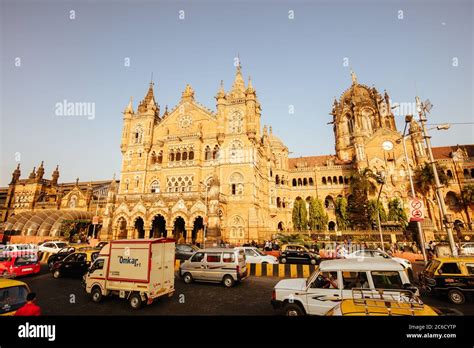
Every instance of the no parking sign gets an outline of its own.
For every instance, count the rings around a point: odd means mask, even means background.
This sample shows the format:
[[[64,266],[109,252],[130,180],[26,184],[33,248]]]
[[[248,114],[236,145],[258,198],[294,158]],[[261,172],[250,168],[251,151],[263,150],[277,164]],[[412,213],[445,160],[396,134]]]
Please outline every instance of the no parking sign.
[[[418,222],[424,220],[424,208],[423,201],[417,198],[416,198],[409,200],[409,207],[410,211],[409,215],[410,217],[410,221],[414,221]]]

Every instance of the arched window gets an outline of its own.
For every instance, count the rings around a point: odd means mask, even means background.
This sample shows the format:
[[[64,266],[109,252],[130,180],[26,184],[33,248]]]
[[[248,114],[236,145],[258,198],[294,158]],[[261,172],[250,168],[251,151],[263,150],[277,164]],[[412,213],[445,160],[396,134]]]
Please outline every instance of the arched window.
[[[327,182],[326,177],[322,177],[322,183],[323,185],[327,185]]]
[[[474,178],[474,168],[472,168],[470,172],[471,178]]]
[[[332,179],[333,178],[329,177],[327,179],[328,184],[331,185],[332,185]]]
[[[191,149],[189,152],[189,157],[188,155],[189,160],[193,160],[194,158],[194,151]]]
[[[231,116],[229,125],[230,127],[230,132],[238,134],[242,132],[243,128],[243,117],[241,112],[239,111],[234,111]]]
[[[139,178],[137,175],[135,178],[135,187],[138,188],[139,184]]]
[[[169,155],[169,161],[172,162],[175,160],[174,150],[171,150],[171,151]]]
[[[349,179],[346,175],[344,178],[344,184],[347,184],[345,185],[349,184]]]
[[[188,154],[186,150],[182,153],[182,160],[185,161],[188,159]]]
[[[276,185],[279,185],[280,183],[279,175],[276,175],[275,177],[275,181]]]
[[[128,191],[129,187],[129,179],[126,179],[125,184],[125,190]]]
[[[309,178],[309,184],[310,186],[314,186],[313,178]]]
[[[302,186],[302,182],[301,178],[298,178],[298,186]]]
[[[282,207],[285,208],[287,207],[287,200],[285,196],[282,201]]]
[[[151,193],[159,193],[160,191],[160,184],[158,180],[156,180],[151,183],[150,188]]]
[[[135,129],[134,136],[134,143],[137,144],[141,144],[143,139],[143,129],[139,126]]]
[[[177,161],[181,161],[181,154],[180,150],[177,150],[177,152],[175,156],[176,160]]]
[[[342,176],[339,176],[339,184],[344,184],[344,180]]]
[[[237,172],[234,172],[230,177],[231,190],[231,194],[239,196],[243,194],[244,188],[244,179],[243,175]]]
[[[295,178],[292,180],[292,186],[295,187],[297,186],[297,182]]]
[[[335,184],[339,183],[338,182],[337,176],[333,176],[333,183]]]
[[[205,159],[206,161],[211,159],[211,151],[209,146],[206,146],[205,151]]]
[[[449,191],[446,196],[445,201],[448,206],[453,209],[455,209],[459,207],[459,200],[457,195],[453,191]]]
[[[151,155],[151,164],[155,164],[157,161],[157,159],[155,151],[153,151]]]
[[[215,145],[215,146],[212,153],[212,159],[217,159],[219,150],[219,146],[217,145]]]
[[[303,186],[307,186],[308,184],[307,178],[303,178]]]
[[[277,208],[280,208],[281,206],[281,198],[279,197],[277,197]]]
[[[469,179],[470,177],[469,171],[468,169],[464,169],[463,172],[463,174],[465,179]]]
[[[234,163],[235,161],[239,162],[243,161],[243,146],[242,142],[238,140],[234,140],[231,145],[230,154],[230,158]]]
[[[284,174],[281,179],[281,183],[280,181],[281,185],[285,185],[286,184],[286,180]]]
[[[157,163],[160,164],[162,164],[163,158],[163,151],[161,150],[158,155],[157,159]]]
[[[328,195],[327,197],[326,195],[325,201],[324,203],[326,208],[329,209],[334,209],[335,205],[334,202],[334,198],[333,200],[332,196]]]
[[[239,216],[234,216],[231,220],[230,226],[231,226],[230,232],[230,236],[231,240],[243,240],[244,238],[244,232],[245,224],[243,219]]]

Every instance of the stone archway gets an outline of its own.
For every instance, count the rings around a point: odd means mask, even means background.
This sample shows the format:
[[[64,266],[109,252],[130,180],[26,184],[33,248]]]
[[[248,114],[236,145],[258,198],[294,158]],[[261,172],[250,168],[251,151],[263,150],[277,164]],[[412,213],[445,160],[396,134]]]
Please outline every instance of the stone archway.
[[[330,231],[334,231],[336,226],[335,222],[334,221],[330,221],[328,224],[328,230]]]
[[[124,217],[120,217],[117,222],[117,233],[116,238],[119,239],[126,239],[127,237],[127,222],[125,218]]]
[[[146,238],[145,237],[144,222],[143,218],[139,217],[135,219],[134,225],[135,229],[137,238],[140,239]]]
[[[178,242],[183,244],[186,239],[186,230],[185,221],[183,217],[179,216],[177,217],[176,217],[174,221],[173,232],[173,238]]]
[[[191,238],[191,240],[192,244],[201,243],[203,242],[204,222],[203,217],[201,216],[197,216],[194,220],[192,233]]]
[[[280,232],[284,230],[284,224],[281,220],[278,224],[277,228]]]
[[[152,224],[150,232],[150,238],[154,238],[167,237],[166,225],[166,221],[163,215],[159,214],[155,215],[152,221]]]

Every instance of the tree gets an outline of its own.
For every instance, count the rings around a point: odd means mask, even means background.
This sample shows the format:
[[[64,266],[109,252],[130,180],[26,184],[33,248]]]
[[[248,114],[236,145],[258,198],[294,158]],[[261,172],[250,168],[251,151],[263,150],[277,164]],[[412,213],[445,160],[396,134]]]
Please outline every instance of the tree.
[[[317,198],[311,198],[309,205],[309,218],[308,222],[311,230],[325,230],[328,222],[328,216],[324,210],[322,202]]]
[[[372,180],[377,176],[368,168],[366,168],[361,171],[354,173],[351,177],[350,184],[350,188],[352,196],[352,199],[348,201],[348,208],[350,223],[353,228],[360,229],[367,229],[369,225],[368,204],[368,194],[375,192],[376,186]]]
[[[306,203],[300,198],[298,198],[294,201],[292,215],[292,220],[294,229],[299,231],[304,230],[306,230],[308,225],[307,214]]]
[[[463,203],[468,206],[470,205],[474,205],[474,186],[473,184],[469,184],[464,186],[461,191],[461,195]]]
[[[382,222],[386,222],[387,220],[387,214],[383,205],[380,201],[378,203],[376,199],[372,199],[368,201],[367,207],[368,221],[370,225],[378,224],[378,212],[380,212],[380,221]]]
[[[391,221],[399,222],[402,226],[404,229],[408,224],[408,219],[406,214],[403,208],[403,204],[399,198],[393,198],[389,203],[389,207],[388,220]]]
[[[346,230],[349,224],[349,217],[347,209],[348,203],[346,198],[342,197],[338,197],[336,200],[335,205],[335,210],[336,220],[337,226],[339,230]]]
[[[414,176],[415,178],[415,185],[418,191],[425,196],[429,195],[430,192],[435,189],[435,181],[433,169],[431,164],[425,163],[422,167],[417,169]],[[448,182],[449,180],[444,170],[443,166],[437,164],[436,166],[439,180],[442,185],[448,186]]]

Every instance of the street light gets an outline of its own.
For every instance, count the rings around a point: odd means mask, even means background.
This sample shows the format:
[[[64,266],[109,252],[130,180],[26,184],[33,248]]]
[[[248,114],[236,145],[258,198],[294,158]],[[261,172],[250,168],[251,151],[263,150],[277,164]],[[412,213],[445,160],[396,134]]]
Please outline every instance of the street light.
[[[427,99],[423,104],[420,100],[418,96],[416,98],[416,102],[419,114],[421,124],[429,156],[430,163],[432,166],[435,182],[438,201],[443,217],[443,222],[445,226],[446,232],[447,232],[451,250],[453,256],[457,256],[458,254],[456,246],[454,240],[451,224],[452,217],[447,213],[445,203],[442,194],[441,188],[443,187],[440,182],[436,166],[436,162],[432,152],[430,136],[428,135],[428,131],[426,128],[426,112],[429,112],[431,110],[432,106],[431,102]],[[440,125],[438,129],[449,129],[444,125]]]
[[[203,248],[205,248],[206,234],[207,230],[208,218],[208,194],[209,186],[201,181],[200,180],[200,184],[204,186],[205,186],[206,190],[205,206],[206,208],[206,221],[204,222],[203,237]]]

